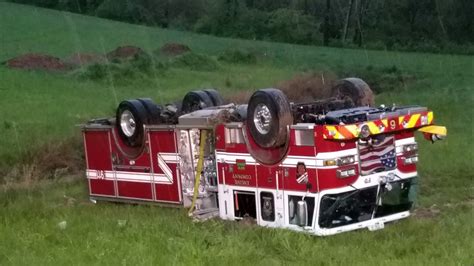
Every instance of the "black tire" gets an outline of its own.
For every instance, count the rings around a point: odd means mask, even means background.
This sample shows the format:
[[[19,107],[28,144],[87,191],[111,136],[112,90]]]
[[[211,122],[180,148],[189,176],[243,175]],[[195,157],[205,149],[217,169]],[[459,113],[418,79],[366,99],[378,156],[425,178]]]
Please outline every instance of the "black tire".
[[[255,92],[251,97],[249,101],[246,122],[252,137],[259,146],[267,148],[282,146],[288,140],[288,132],[287,127],[293,123],[293,119],[290,104],[287,98],[283,92],[277,89],[262,89]]]
[[[183,99],[181,109],[181,113],[185,114],[188,113],[198,110],[204,109],[205,108],[214,106],[214,104],[211,98],[206,92],[202,91],[191,91],[193,92],[188,92]]]
[[[152,99],[148,98],[139,98],[138,101],[140,101],[145,108],[148,114],[147,119],[148,117],[146,124],[160,124],[161,122],[160,116],[162,111],[162,107],[161,106],[154,103]]]
[[[217,90],[213,89],[205,89],[204,92],[210,97],[212,101],[214,106],[220,106],[224,104],[224,100],[223,99]]]
[[[375,104],[374,99],[374,95],[372,91],[367,83],[361,79],[357,78],[347,78],[338,81],[335,86],[331,87],[331,96],[335,97],[342,100],[347,97],[351,99],[355,106],[374,106]]]
[[[117,109],[116,116],[116,123],[118,130],[119,136],[127,146],[134,147],[138,147],[142,145],[144,141],[144,130],[143,126],[148,120],[148,114],[146,109],[142,103],[138,100],[125,100],[120,103]]]

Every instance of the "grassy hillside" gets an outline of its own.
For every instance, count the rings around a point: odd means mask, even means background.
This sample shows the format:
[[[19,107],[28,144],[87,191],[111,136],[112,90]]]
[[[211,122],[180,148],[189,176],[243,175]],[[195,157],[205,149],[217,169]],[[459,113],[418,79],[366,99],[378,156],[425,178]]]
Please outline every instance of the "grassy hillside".
[[[262,58],[254,65],[221,63],[215,71],[200,71],[174,67],[149,79],[123,83],[110,80],[99,82],[78,79],[68,74],[19,71],[0,66],[0,135],[0,167],[6,169],[22,160],[25,152],[52,140],[62,140],[79,134],[78,124],[90,118],[113,115],[117,103],[124,98],[150,97],[161,103],[180,98],[189,90],[207,86],[219,87],[227,94],[233,91],[269,87],[302,71],[366,72],[372,69],[395,68],[413,77],[402,81],[396,90],[384,92],[377,96],[376,103],[418,104],[428,106],[435,111],[437,123],[448,126],[449,138],[433,145],[420,139],[420,179],[419,216],[391,225],[379,232],[354,232],[327,238],[318,238],[281,230],[247,227],[234,223],[212,221],[200,224],[192,223],[183,210],[153,207],[106,204],[92,205],[87,203],[87,193],[84,180],[44,182],[25,188],[0,188],[0,264],[87,264],[91,263],[124,264],[238,264],[251,263],[272,264],[336,264],[411,265],[416,264],[465,265],[473,262],[473,174],[474,170],[472,133],[474,89],[473,57],[326,48],[229,39],[144,27],[66,13],[0,2],[0,62],[27,52],[43,52],[63,58],[75,52],[107,52],[120,45],[137,45],[150,52],[171,41],[189,45],[195,52],[214,57],[227,49],[240,48],[257,52]],[[56,225],[67,220],[67,228],[61,231]],[[10,172],[6,171],[0,179],[8,179]]]

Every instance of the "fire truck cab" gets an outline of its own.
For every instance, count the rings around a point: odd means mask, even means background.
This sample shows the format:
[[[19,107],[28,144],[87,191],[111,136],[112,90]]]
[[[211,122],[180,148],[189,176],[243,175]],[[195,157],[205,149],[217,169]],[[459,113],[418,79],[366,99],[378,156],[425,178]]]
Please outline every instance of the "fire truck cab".
[[[84,125],[83,130],[87,167],[86,172],[91,200],[158,203],[189,208],[195,218],[205,219],[216,216],[226,220],[250,220],[261,226],[292,229],[318,235],[329,235],[362,228],[374,230],[383,228],[386,223],[408,217],[414,202],[417,186],[418,147],[414,137],[416,131],[423,131],[432,141],[446,136],[446,128],[433,126],[433,112],[421,106],[383,107],[355,106],[353,99],[329,99],[308,103],[290,103],[281,91],[274,89],[263,89],[254,93],[246,105],[225,104],[214,89],[187,93],[181,105],[157,106],[148,99],[127,100],[118,105],[116,119],[94,119]]]

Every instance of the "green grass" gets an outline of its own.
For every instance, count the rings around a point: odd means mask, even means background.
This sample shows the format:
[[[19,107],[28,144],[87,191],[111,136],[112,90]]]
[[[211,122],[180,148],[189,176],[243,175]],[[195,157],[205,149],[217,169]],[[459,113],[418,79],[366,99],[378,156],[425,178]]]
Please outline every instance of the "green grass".
[[[183,209],[164,208],[142,205],[109,204],[105,203],[94,205],[87,202],[84,182],[78,182],[44,185],[31,190],[13,190],[2,196],[0,231],[4,245],[0,245],[0,264],[41,265],[91,264],[130,265],[168,265],[172,264],[231,265],[280,265],[284,264],[305,265],[465,265],[472,262],[471,230],[468,226],[472,221],[469,206],[447,209],[436,219],[422,220],[413,218],[389,225],[383,230],[374,232],[364,231],[354,232],[323,238],[282,230],[275,230],[229,222],[213,220],[202,223],[192,223]],[[63,195],[78,199],[72,204],[68,204]],[[67,222],[67,228],[61,231],[57,224],[63,221]]]
[[[426,208],[435,205],[442,212],[434,218],[414,217],[391,225],[379,232],[353,232],[326,238],[319,238],[293,232],[255,227],[249,228],[233,222],[213,221],[195,224],[186,215],[185,210],[115,204],[88,205],[85,180],[48,182],[25,188],[0,189],[0,264],[229,264],[301,264],[440,265],[466,265],[474,263],[473,228],[473,116],[474,84],[473,57],[327,48],[230,39],[145,27],[72,14],[0,2],[0,62],[27,52],[41,52],[63,57],[75,52],[107,52],[120,45],[137,45],[150,52],[169,42],[185,43],[198,53],[214,57],[231,48],[250,49],[259,55],[260,61],[253,65],[221,63],[216,71],[200,71],[174,67],[145,80],[125,82],[105,80],[100,82],[83,81],[69,75],[11,70],[0,66],[0,168],[5,172],[22,158],[25,152],[53,140],[59,140],[80,134],[80,129],[76,125],[92,118],[113,115],[119,101],[127,98],[150,97],[161,103],[182,98],[188,90],[204,87],[218,87],[226,94],[239,90],[269,87],[301,71],[324,70],[334,71],[394,67],[415,77],[397,90],[380,94],[376,99],[377,103],[418,104],[434,109],[437,122],[448,127],[449,138],[433,145],[420,139],[420,188],[419,207]],[[75,198],[76,204],[65,204],[64,195]],[[56,224],[67,220],[68,227],[61,231]],[[118,220],[127,220],[125,227],[118,227]]]

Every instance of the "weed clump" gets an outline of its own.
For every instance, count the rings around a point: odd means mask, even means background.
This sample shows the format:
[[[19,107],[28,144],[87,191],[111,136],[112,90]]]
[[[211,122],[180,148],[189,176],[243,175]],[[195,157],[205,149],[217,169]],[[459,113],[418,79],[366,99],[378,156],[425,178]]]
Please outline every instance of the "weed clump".
[[[21,160],[16,163],[8,172],[4,173],[4,177],[2,181],[0,178],[0,183],[20,183],[28,185],[44,179],[54,179],[70,175],[75,175],[84,169],[85,165],[83,149],[81,139],[78,137],[72,137],[61,141],[51,141],[29,151],[23,155]]]
[[[146,78],[157,72],[162,72],[168,67],[163,63],[154,61],[152,57],[145,53],[140,53],[128,59],[115,59],[111,62],[103,64],[93,64],[86,67],[78,72],[79,79],[87,79],[95,81],[107,80],[111,79],[117,81],[128,80],[140,78]]]
[[[190,52],[189,52],[176,57],[169,62],[170,66],[178,68],[186,68],[191,70],[208,71],[216,71],[219,67],[218,62],[213,58],[209,56]]]
[[[75,53],[63,61],[67,64],[73,68],[84,67],[93,64],[102,64],[106,63],[106,57],[102,55],[93,53]]]
[[[93,64],[86,67],[81,71],[77,75],[82,79],[88,79],[97,81],[98,80],[104,79],[108,75],[109,71],[109,65],[107,64]]]
[[[229,63],[244,64],[256,64],[257,62],[257,57],[255,54],[248,51],[237,49],[230,49],[232,50],[227,50],[223,52],[223,53],[219,55],[218,60],[221,61]]]

